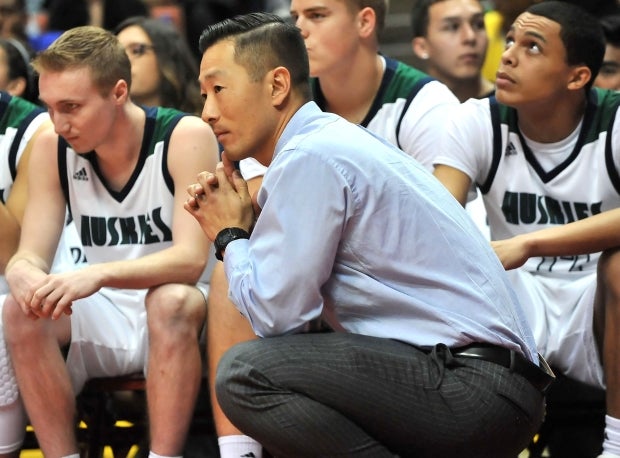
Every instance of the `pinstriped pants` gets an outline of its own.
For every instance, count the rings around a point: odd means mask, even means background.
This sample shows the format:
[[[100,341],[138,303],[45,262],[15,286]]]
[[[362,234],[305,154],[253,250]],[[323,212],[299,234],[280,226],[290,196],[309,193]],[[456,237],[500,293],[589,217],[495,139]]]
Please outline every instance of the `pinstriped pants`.
[[[446,346],[439,346],[429,353],[398,341],[344,333],[316,333],[259,339],[234,346],[222,359],[217,372],[216,387],[217,397],[227,417],[242,431],[258,441],[276,457],[393,457],[516,458],[538,430],[544,416],[544,396],[527,381],[504,367],[485,361],[452,356]]]

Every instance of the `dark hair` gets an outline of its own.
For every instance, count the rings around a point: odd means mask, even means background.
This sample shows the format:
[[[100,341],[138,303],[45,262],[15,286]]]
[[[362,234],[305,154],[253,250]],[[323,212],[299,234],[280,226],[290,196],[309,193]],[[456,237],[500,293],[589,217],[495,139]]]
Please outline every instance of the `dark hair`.
[[[13,80],[19,78],[24,78],[26,85],[23,93],[19,96],[33,103],[39,103],[38,96],[38,86],[34,72],[34,70],[31,65],[32,53],[28,46],[13,38],[6,39],[0,37],[0,46],[4,51],[7,57],[8,75],[9,80]]]
[[[592,75],[590,80],[585,87],[586,91],[590,89],[601,67],[605,51],[605,40],[602,28],[598,19],[579,6],[562,1],[552,0],[535,4],[526,9],[528,13],[544,17],[555,22],[560,25],[560,36],[566,51],[568,65],[586,65],[590,70]]]
[[[620,14],[616,14],[602,17],[600,21],[603,30],[606,42],[607,43],[615,47],[620,47]]]
[[[446,0],[414,0],[411,15],[411,29],[413,38],[426,36],[428,32],[429,20],[429,9],[434,4]]]
[[[310,99],[309,74],[309,63],[304,41],[298,28],[275,14],[263,13],[251,13],[246,15],[236,16],[208,26],[201,35],[199,42],[199,49],[202,54],[213,45],[223,40],[231,40],[234,44],[236,62],[246,68],[251,78],[256,81],[260,80],[270,70],[279,66],[287,68],[291,76],[292,86],[306,99]]]
[[[159,94],[162,106],[172,107],[189,113],[198,114],[202,111],[202,100],[197,80],[198,72],[198,64],[185,39],[173,26],[160,20],[141,16],[135,16],[122,21],[115,29],[116,36],[124,29],[131,26],[140,27],[148,36],[153,46],[157,61],[160,77]]]

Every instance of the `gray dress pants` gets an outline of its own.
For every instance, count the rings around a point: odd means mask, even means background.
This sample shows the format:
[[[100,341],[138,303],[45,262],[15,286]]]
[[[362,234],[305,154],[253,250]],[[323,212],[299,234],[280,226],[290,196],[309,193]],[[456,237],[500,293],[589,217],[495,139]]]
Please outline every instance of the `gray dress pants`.
[[[276,457],[366,457],[515,458],[528,444],[540,426],[544,415],[544,396],[524,378],[499,365],[482,360],[454,357],[444,344],[427,351],[394,340],[342,333],[314,333],[260,339],[236,345],[222,358],[217,372],[216,389],[218,401],[229,419],[244,433],[254,438]]]

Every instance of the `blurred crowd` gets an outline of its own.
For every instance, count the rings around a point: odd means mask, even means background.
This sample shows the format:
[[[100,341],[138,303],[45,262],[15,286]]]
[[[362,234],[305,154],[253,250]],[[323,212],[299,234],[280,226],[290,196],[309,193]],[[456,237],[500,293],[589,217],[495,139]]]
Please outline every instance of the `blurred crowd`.
[[[125,19],[134,16],[151,16],[173,24],[181,32],[185,35],[193,53],[198,56],[197,44],[200,32],[206,25],[234,15],[257,11],[270,11],[281,15],[288,14],[288,0],[210,0],[206,1],[196,0],[182,0],[178,1],[162,0],[0,0],[0,36],[4,38],[16,38],[29,45],[34,52],[44,49],[65,30],[82,25],[96,25],[112,30]]]

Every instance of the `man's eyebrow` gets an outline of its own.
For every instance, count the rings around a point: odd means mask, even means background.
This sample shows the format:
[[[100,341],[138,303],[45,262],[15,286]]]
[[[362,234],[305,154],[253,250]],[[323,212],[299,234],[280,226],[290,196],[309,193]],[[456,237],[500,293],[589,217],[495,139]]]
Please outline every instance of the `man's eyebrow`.
[[[456,15],[442,17],[439,21],[451,22],[463,20],[468,21],[473,19],[476,20],[484,17],[484,13],[482,12],[478,12],[480,13],[475,13],[470,16],[464,16],[456,14]]]
[[[329,9],[325,6],[311,6],[313,7],[306,8],[301,11],[305,14],[312,13],[327,11]]]
[[[525,30],[524,35],[534,37],[538,39],[544,43],[548,43],[545,37],[541,34],[537,32],[533,31],[526,31]],[[514,34],[515,32],[515,27],[516,26],[512,25],[509,30],[510,32]]]
[[[222,70],[218,69],[214,69],[206,72],[201,76],[201,79],[210,79],[223,74],[224,73]]]
[[[541,34],[536,32],[531,31],[527,31],[526,33],[525,31],[525,35],[534,37],[540,40],[545,43],[547,43],[547,41],[545,37]]]

